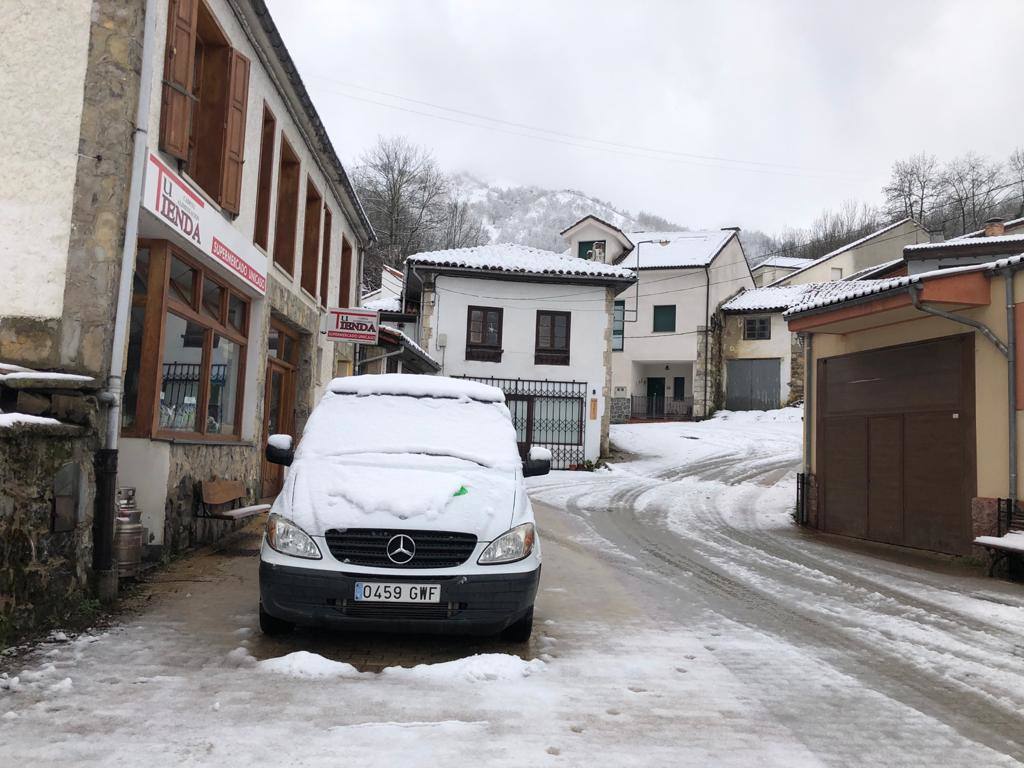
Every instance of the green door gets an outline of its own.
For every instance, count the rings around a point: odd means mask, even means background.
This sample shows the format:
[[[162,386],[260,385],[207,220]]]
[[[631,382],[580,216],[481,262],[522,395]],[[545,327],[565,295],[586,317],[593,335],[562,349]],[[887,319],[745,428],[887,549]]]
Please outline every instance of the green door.
[[[664,377],[647,377],[647,410],[648,418],[663,418],[664,412],[666,383]]]

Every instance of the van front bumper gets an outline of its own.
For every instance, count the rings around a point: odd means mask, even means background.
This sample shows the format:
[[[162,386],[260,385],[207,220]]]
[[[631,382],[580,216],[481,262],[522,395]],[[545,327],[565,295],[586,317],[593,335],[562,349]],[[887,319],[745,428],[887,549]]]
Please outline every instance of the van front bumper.
[[[426,576],[363,574],[286,566],[260,561],[260,598],[264,611],[276,618],[302,626],[314,626],[371,631],[396,631],[447,634],[497,634],[524,616],[533,606],[540,579],[540,566],[529,572],[476,575]],[[435,604],[384,603],[353,600],[356,581],[398,583],[441,584],[440,602]]]

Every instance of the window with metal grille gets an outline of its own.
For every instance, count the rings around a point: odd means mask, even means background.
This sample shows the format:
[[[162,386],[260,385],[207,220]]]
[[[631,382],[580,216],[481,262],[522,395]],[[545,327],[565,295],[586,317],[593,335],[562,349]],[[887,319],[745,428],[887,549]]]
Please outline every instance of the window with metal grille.
[[[744,340],[769,340],[771,337],[771,317],[748,317],[744,319]]]
[[[603,261],[605,251],[606,241],[603,240],[599,241],[580,241],[578,245],[578,256],[583,259]]]
[[[489,362],[500,362],[502,355],[501,346],[502,342],[503,308],[470,306],[467,311],[466,360],[471,360]]]
[[[535,365],[569,365],[570,347],[570,326],[571,312],[537,311],[535,349]]]
[[[676,305],[659,305],[653,307],[653,332],[674,332],[676,329]]]
[[[685,377],[673,377],[673,401],[682,401],[686,399],[685,390]]]
[[[614,301],[612,328],[612,351],[622,351],[624,348],[624,323],[625,301]]]

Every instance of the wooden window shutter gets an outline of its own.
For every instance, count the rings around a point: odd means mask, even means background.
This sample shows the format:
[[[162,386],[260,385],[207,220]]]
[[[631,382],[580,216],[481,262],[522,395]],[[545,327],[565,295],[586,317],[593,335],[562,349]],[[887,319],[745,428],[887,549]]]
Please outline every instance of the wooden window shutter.
[[[170,0],[161,106],[160,149],[179,159],[186,161],[188,157],[197,24],[199,0]]]
[[[247,113],[248,87],[250,64],[249,59],[233,49],[230,58],[230,76],[228,90],[226,122],[224,137],[223,167],[221,177],[222,184],[220,198],[221,207],[235,214],[239,214],[244,154],[245,128]]]

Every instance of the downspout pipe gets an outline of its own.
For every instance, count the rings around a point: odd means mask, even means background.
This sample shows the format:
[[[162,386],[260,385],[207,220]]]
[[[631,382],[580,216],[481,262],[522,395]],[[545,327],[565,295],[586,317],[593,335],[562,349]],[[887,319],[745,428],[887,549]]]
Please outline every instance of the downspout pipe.
[[[157,0],[146,0],[141,58],[141,66],[125,230],[122,249],[120,274],[114,321],[112,348],[106,388],[100,399],[108,405],[103,448],[98,451],[95,461],[97,480],[97,495],[93,531],[93,568],[98,596],[103,602],[115,599],[117,592],[117,573],[113,547],[117,484],[118,450],[123,392],[123,373],[126,363],[126,352],[138,232],[138,223],[147,150],[156,35]]]
[[[992,343],[1007,360],[1007,375],[1008,389],[1007,400],[1008,412],[1007,416],[1008,434],[1008,498],[1016,502],[1018,490],[1017,451],[1017,436],[1016,347],[1014,270],[1006,269],[1002,271],[1005,285],[1006,316],[1007,326],[1007,343],[1003,343],[989,327],[979,321],[924,304],[920,302],[921,284],[909,285],[909,294],[914,307],[919,311],[974,328]]]

